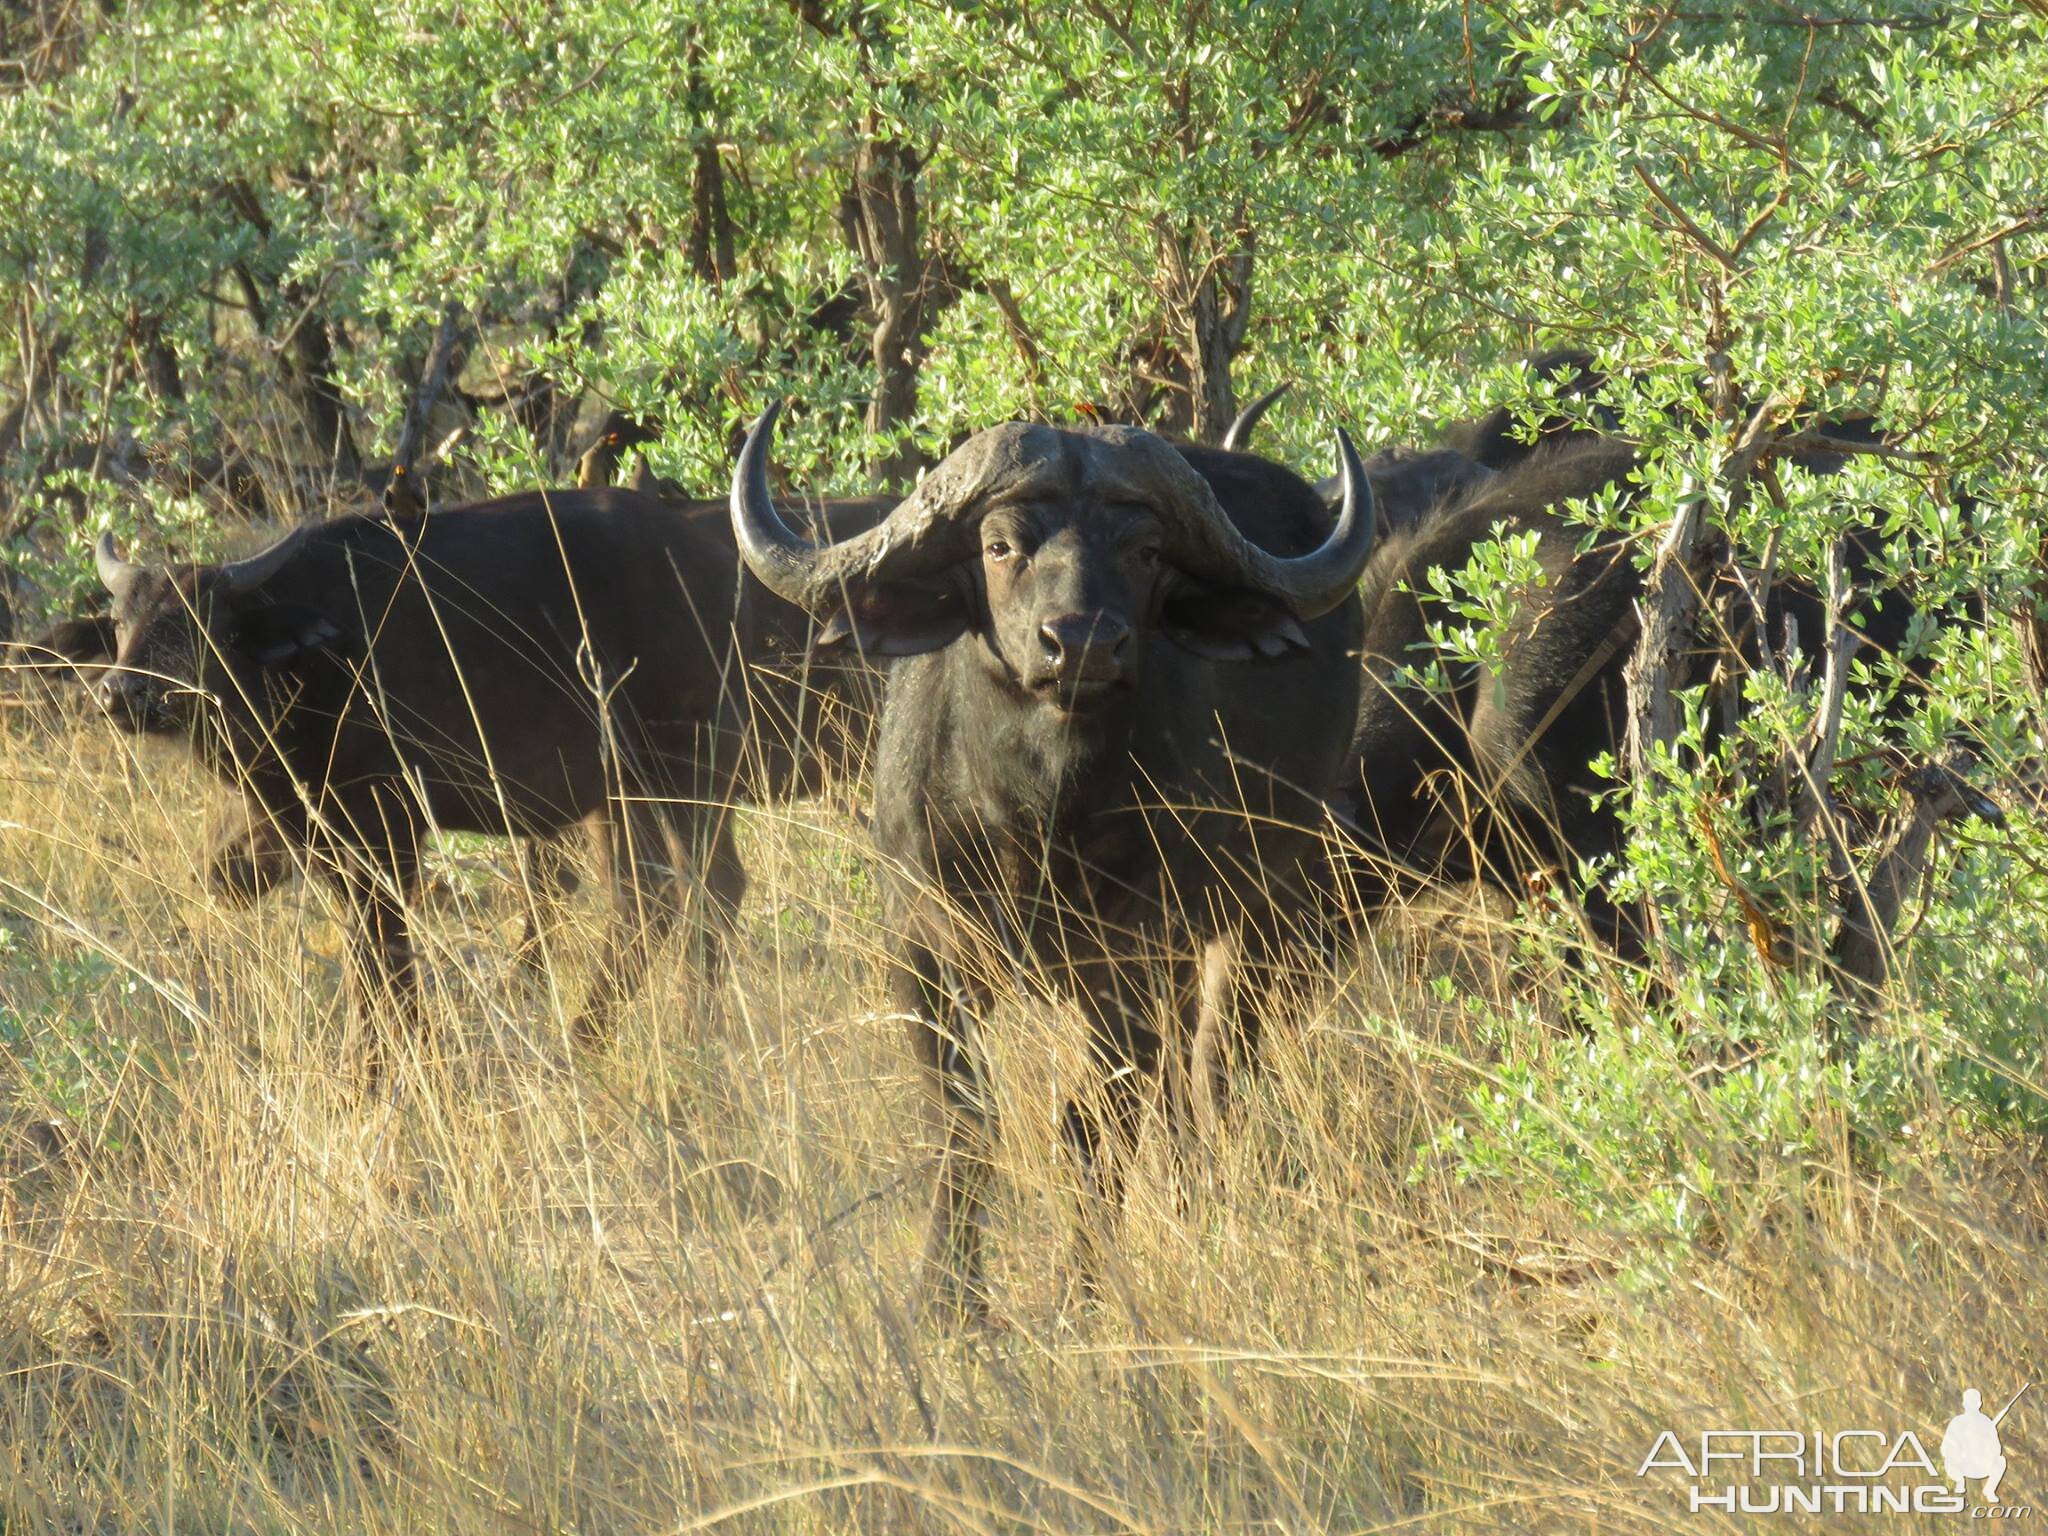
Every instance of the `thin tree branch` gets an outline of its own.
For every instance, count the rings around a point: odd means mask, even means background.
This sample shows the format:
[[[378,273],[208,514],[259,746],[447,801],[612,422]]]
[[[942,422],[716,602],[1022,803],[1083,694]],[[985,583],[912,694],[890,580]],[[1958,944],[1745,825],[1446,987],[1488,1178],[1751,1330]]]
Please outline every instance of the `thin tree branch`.
[[[1829,553],[1826,631],[1827,637],[1821,701],[1812,729],[1813,743],[1801,772],[1802,783],[1794,819],[1795,830],[1803,837],[1832,805],[1829,786],[1834,771],[1846,697],[1849,663],[1861,642],[1845,618],[1849,601],[1845,539],[1836,539]]]
[[[422,371],[420,382],[409,401],[400,425],[394,452],[394,468],[409,476],[414,474],[431,413],[445,391],[464,332],[464,309],[457,301],[449,300],[445,306]]]
[[[1711,258],[1728,273],[1733,274],[1737,269],[1737,263],[1730,252],[1696,223],[1663,189],[1647,169],[1638,162],[1631,167],[1637,177],[1702,252]]]

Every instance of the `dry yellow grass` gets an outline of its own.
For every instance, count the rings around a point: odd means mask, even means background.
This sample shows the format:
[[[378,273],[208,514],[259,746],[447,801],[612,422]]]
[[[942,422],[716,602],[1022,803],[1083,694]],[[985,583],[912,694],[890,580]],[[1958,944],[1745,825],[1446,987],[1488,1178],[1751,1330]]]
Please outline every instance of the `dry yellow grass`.
[[[2048,1371],[2048,1207],[2035,1148],[1924,1126],[1925,1157],[1879,1182],[1843,1149],[1768,1170],[1769,1190],[1727,1192],[1709,1240],[1670,1245],[1644,1280],[1642,1243],[1592,1225],[1540,1181],[1459,1182],[1415,1153],[1488,1074],[1460,996],[1528,985],[1466,913],[1469,953],[1387,938],[1273,1045],[1207,1175],[1180,1193],[1148,1136],[1103,1303],[1071,1307],[1057,1280],[1074,1197],[1050,1130],[1060,1085],[1078,1077],[1074,1032],[1056,1012],[1009,1004],[993,1042],[1005,1133],[994,1259],[1002,1328],[949,1336],[918,1314],[912,1277],[929,1177],[906,1050],[882,1006],[858,827],[817,806],[748,814],[744,836],[753,883],[736,973],[710,997],[694,989],[673,946],[613,1049],[578,1055],[564,1038],[588,946],[566,945],[558,994],[511,971],[518,919],[502,847],[465,846],[422,926],[432,1032],[382,1092],[362,1098],[345,1073],[338,934],[324,897],[300,883],[248,913],[211,901],[197,876],[215,791],[176,750],[16,724],[0,745],[0,1020],[11,1084],[0,1110],[0,1531],[1720,1531],[1750,1522],[1687,1505],[1670,1475],[1635,1476],[1660,1429],[1911,1427],[1932,1446],[1966,1383],[1996,1400]],[[2008,1497],[2048,1505],[2048,1402],[2007,1420]],[[1943,1528],[1947,1518],[1846,1520],[1851,1529]],[[1844,1517],[1776,1517],[1779,1528],[1844,1527]]]

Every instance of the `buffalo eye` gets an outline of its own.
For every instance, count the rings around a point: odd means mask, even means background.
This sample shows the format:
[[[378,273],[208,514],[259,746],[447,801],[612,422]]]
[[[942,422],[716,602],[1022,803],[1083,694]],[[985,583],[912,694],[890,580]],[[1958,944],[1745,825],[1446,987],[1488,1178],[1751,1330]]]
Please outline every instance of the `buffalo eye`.
[[[990,540],[985,546],[985,555],[992,563],[1002,563],[1012,558],[1015,549],[1005,540],[999,538]]]
[[[1163,554],[1161,547],[1157,544],[1149,543],[1140,547],[1137,552],[1137,558],[1142,565],[1148,567],[1154,567],[1160,564]]]

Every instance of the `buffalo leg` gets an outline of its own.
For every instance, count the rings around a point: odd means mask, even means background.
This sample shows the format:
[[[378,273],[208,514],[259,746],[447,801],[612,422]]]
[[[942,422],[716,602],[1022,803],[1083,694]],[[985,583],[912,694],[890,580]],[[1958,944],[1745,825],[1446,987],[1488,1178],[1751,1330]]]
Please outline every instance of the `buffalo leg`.
[[[1091,1021],[1090,1045],[1101,1083],[1094,1103],[1071,1098],[1061,1112],[1061,1137],[1078,1165],[1091,1208],[1084,1211],[1077,1236],[1077,1264],[1081,1288],[1091,1296],[1098,1291],[1102,1267],[1101,1242],[1118,1225],[1128,1167],[1135,1150],[1147,1102],[1155,1087],[1160,1058],[1160,1037],[1147,1021],[1144,990],[1136,985],[1126,966],[1112,964],[1089,976],[1082,995]]]
[[[252,903],[287,878],[293,867],[289,843],[277,820],[253,794],[244,794],[224,817],[207,862],[207,886],[220,899],[241,904]]]
[[[522,934],[514,954],[515,964],[523,970],[537,973],[545,967],[548,937],[558,925],[569,899],[581,886],[564,844],[555,838],[519,838],[514,845],[525,909]]]
[[[351,872],[345,879],[345,893],[352,917],[352,976],[358,1002],[368,1011],[388,1004],[408,1023],[418,1014],[419,986],[417,966],[411,942],[404,900],[414,885],[409,877],[400,891],[391,889],[390,877],[375,871]]]
[[[352,958],[351,979],[358,1001],[369,1011],[389,1002],[407,1019],[417,1014],[418,982],[405,909],[418,880],[420,828],[402,791],[374,792],[356,806],[330,807],[312,830],[308,842],[317,867],[338,886],[349,908]]]
[[[895,1009],[909,1021],[912,1049],[927,1090],[927,1101],[940,1144],[940,1159],[922,1281],[927,1295],[938,1311],[958,1317],[979,1316],[988,1309],[983,1263],[983,1231],[994,1136],[993,1107],[975,1035],[974,1004],[961,979],[928,948],[912,943],[891,970],[891,989]]]
[[[587,1045],[609,1037],[626,1002],[637,992],[655,949],[674,926],[678,915],[678,874],[667,834],[667,819],[642,801],[620,804],[604,823],[600,849],[614,914],[604,965],[572,1029],[577,1039]]]
[[[366,1067],[372,1082],[382,1075],[385,1033],[392,1021],[409,1029],[419,1023],[419,978],[406,909],[418,883],[420,829],[401,793],[378,795],[343,827],[335,827],[319,837],[316,853],[339,886],[349,912],[351,986],[358,1011],[369,1033]]]
[[[728,961],[748,880],[736,848],[733,811],[729,805],[709,802],[670,806],[668,820],[693,876],[699,973],[708,980],[721,974]]]
[[[367,1034],[363,1057],[364,1072],[373,1085],[384,1076],[389,1027],[394,1023],[411,1030],[419,1023],[419,978],[403,899],[374,874],[352,874],[344,883],[351,916],[352,948],[350,971],[357,1013]]]

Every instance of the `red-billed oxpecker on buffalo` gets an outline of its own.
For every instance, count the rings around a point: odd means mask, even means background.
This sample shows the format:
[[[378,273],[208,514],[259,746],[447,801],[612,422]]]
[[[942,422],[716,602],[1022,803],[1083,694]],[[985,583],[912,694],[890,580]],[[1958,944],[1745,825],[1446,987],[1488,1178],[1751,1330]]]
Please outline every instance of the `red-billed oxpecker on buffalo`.
[[[367,1002],[387,993],[411,1017],[417,985],[405,911],[428,827],[542,837],[586,821],[597,829],[617,910],[615,945],[576,1025],[580,1037],[599,1036],[638,984],[651,949],[693,893],[705,898],[713,954],[745,881],[732,849],[724,804],[743,742],[728,664],[738,576],[730,545],[648,499],[607,491],[521,495],[400,524],[358,516],[302,527],[253,557],[223,564],[151,568],[125,562],[108,537],[97,548],[99,575],[112,596],[120,654],[100,686],[106,709],[131,731],[185,736],[208,765],[249,797],[252,819],[272,828],[341,888],[355,917],[354,974]]]
[[[607,416],[598,436],[578,461],[577,484],[579,489],[595,491],[615,484],[620,457],[630,449],[658,441],[660,431],[653,425],[636,419],[622,412],[614,411]],[[638,491],[647,487],[631,486]]]
[[[996,954],[1030,967],[1068,992],[1084,1011],[1101,1082],[1067,1106],[1061,1127],[1104,1201],[1113,1202],[1154,1074],[1164,1065],[1178,1116],[1215,1108],[1223,1020],[1255,1036],[1257,1019],[1232,1005],[1233,954],[1275,942],[1318,860],[1324,796],[1339,776],[1357,707],[1361,621],[1355,583],[1374,542],[1372,497],[1348,441],[1338,438],[1349,491],[1335,526],[1314,490],[1286,469],[1245,455],[1172,445],[1138,428],[1002,425],[969,438],[868,534],[821,545],[790,529],[768,489],[772,406],[750,432],[735,474],[731,514],[747,564],[766,585],[820,617],[822,641],[892,658],[874,767],[874,836],[889,865],[892,986],[940,1118],[944,1149],[927,1260],[927,1282],[944,1309],[984,1307],[981,1242],[993,1105],[976,1039]]]

